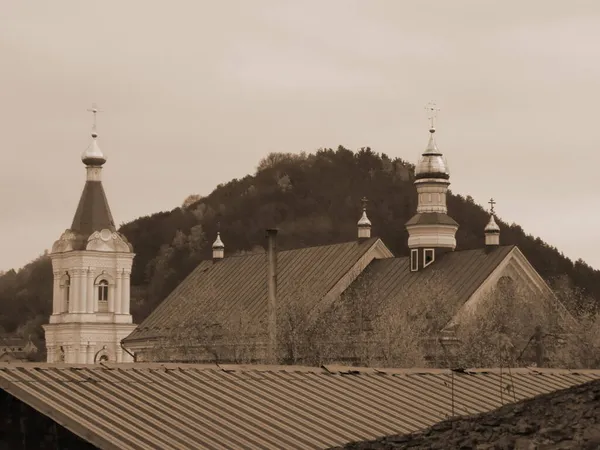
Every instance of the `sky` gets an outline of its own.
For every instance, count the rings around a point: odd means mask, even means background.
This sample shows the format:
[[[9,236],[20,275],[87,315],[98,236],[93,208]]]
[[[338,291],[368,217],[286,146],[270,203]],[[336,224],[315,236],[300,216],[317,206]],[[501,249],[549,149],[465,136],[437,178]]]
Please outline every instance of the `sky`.
[[[158,1],[0,0],[0,271],[22,266],[46,250],[70,226],[86,177],[80,156],[90,142],[91,114],[86,110],[95,102],[102,112],[98,114],[99,143],[108,159],[103,172],[104,187],[117,225],[180,205],[189,194],[208,195],[218,184],[253,173],[260,159],[270,152],[311,152],[323,147],[370,148],[415,163],[428,143],[428,120],[424,105],[433,100],[439,107],[436,138],[451,167],[451,190],[485,205],[493,196],[499,217],[548,242],[574,260],[580,258],[600,270],[600,214],[597,197],[600,138],[593,130],[597,127],[600,80],[600,3],[596,0],[451,0],[288,0]]]

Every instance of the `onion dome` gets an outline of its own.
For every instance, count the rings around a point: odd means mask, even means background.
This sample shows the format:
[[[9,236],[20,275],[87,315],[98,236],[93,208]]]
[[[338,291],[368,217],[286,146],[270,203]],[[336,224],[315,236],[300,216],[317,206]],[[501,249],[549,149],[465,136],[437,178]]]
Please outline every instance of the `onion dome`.
[[[81,157],[83,163],[87,166],[102,166],[106,162],[106,158],[101,150],[98,145],[97,140],[98,135],[95,129],[91,132],[92,141],[88,147],[83,153]]]
[[[447,162],[445,158],[437,147],[434,137],[435,130],[432,126],[430,129],[430,136],[428,144],[424,153],[415,168],[415,179],[432,178],[436,178],[449,179],[450,174]]]
[[[218,232],[217,235],[216,239],[213,244],[212,247],[214,249],[224,249],[225,246],[224,245],[220,237],[220,232]]]
[[[485,228],[485,233],[500,233],[500,229],[496,222],[493,214],[490,214],[490,219],[488,223]]]
[[[367,216],[366,209],[363,209],[362,215],[357,224],[359,228],[364,228],[371,227],[371,222]]]

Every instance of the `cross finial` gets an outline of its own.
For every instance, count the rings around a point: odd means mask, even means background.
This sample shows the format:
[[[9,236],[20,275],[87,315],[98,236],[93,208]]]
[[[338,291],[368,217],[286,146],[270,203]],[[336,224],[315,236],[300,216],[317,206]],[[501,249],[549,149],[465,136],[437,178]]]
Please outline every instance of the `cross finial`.
[[[435,129],[435,120],[437,117],[437,113],[439,109],[435,103],[436,102],[430,101],[426,106],[425,108],[428,113],[428,118],[430,121],[430,129],[433,130]]]
[[[366,211],[367,204],[368,200],[366,196],[363,196],[361,200],[363,211]]]
[[[492,197],[489,202],[487,203],[489,203],[491,207],[490,210],[491,214],[494,214],[494,206],[496,203],[494,199]]]
[[[96,117],[98,112],[102,112],[103,111],[99,110],[96,104],[97,103],[92,103],[92,104],[91,108],[87,109],[87,111],[92,112],[93,116],[93,122],[92,129],[95,134],[96,131]]]

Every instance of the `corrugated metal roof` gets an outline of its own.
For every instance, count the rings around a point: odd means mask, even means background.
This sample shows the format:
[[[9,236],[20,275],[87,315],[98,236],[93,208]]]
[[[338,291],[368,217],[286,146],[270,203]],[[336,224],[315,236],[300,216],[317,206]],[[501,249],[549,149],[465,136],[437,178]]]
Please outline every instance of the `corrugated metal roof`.
[[[0,364],[0,387],[12,395],[101,449],[297,449],[322,449],[352,441],[368,440],[385,435],[411,432],[425,428],[450,416],[485,412],[505,404],[600,378],[600,371],[534,370],[523,369],[503,370],[494,369],[457,373],[446,370],[380,370],[329,366],[320,369],[294,366],[231,366],[159,364],[81,365],[21,364]]]
[[[489,250],[485,248],[452,252],[445,253],[430,266],[415,272],[410,272],[410,261],[408,257],[390,258],[374,260],[346,291],[346,295],[350,294],[355,290],[361,290],[365,285],[373,287],[379,302],[384,305],[392,304],[400,308],[418,301],[425,301],[442,300],[448,313],[453,316],[458,310],[475,292],[516,246],[502,246]],[[433,299],[438,296],[444,297],[439,299]]]
[[[204,260],[125,340],[125,342],[156,337],[161,335],[161,330],[181,327],[198,320],[205,322],[231,316],[236,310],[257,323],[265,317],[267,307],[266,252],[248,255],[227,257],[216,263]],[[283,304],[289,301],[303,288],[303,300],[309,309],[331,290],[334,286],[376,242],[377,237],[361,241],[355,241],[338,244],[298,249],[278,252],[278,300]]]

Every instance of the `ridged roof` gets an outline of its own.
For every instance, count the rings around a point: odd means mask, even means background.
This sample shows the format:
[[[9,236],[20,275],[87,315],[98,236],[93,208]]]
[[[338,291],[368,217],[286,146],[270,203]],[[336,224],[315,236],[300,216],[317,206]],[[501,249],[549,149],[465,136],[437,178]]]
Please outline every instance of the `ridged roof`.
[[[328,366],[321,368],[279,366],[151,365],[147,364],[65,365],[38,363],[0,363],[0,388],[102,450],[193,449],[325,449],[352,441],[369,440],[384,435],[406,433],[426,428],[449,417],[490,411],[503,405],[580,384],[600,378],[600,370],[574,371],[543,369],[481,370],[462,373],[434,369],[382,370]]]
[[[114,232],[116,228],[101,181],[93,181],[87,180],[84,187],[71,227],[71,230],[79,234],[83,235],[87,238],[95,231],[100,231],[103,229],[108,229]]]
[[[266,252],[247,255],[227,257],[214,264],[212,260],[203,261],[125,340],[126,343],[136,339],[145,339],[161,336],[165,330],[177,328],[198,321],[204,323],[212,321],[219,322],[218,318],[229,317],[236,312],[243,311],[243,315],[258,324],[265,316],[267,311],[267,267]],[[278,302],[285,304],[301,289],[309,290],[303,298],[308,308],[315,306],[376,242],[378,238],[372,238],[361,241],[357,240],[345,243],[283,251],[278,252],[278,285],[277,290]]]
[[[406,224],[407,226],[414,225],[438,225],[436,224],[445,225],[457,226],[459,225],[456,221],[446,214],[442,213],[432,212],[427,213],[418,213],[413,216]]]
[[[443,302],[450,314],[458,312],[459,308],[467,301],[516,246],[499,246],[491,250],[481,249],[447,252],[437,259],[427,268],[414,272],[410,272],[410,259],[406,257],[374,260],[346,291],[350,293],[355,289],[359,290],[363,288],[365,281],[370,286],[374,286],[380,303],[386,305],[393,303],[395,307],[401,308],[408,305],[414,301],[425,301],[432,296],[438,296],[443,295]]]

